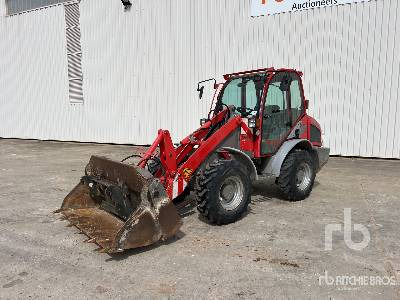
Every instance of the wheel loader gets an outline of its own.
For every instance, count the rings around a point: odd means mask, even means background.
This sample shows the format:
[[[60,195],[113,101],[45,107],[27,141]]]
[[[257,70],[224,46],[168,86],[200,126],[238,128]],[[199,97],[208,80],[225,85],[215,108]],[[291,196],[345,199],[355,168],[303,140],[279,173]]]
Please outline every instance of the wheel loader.
[[[147,246],[175,235],[183,223],[175,206],[191,192],[197,202],[198,211],[211,223],[222,225],[237,221],[247,209],[250,202],[253,182],[260,178],[273,177],[284,197],[294,202],[307,198],[312,190],[316,174],[327,161],[329,156],[329,148],[322,147],[321,125],[307,113],[309,101],[305,99],[301,72],[293,69],[281,69],[267,68],[224,75],[225,82],[219,84],[213,79],[215,92],[212,106],[207,118],[201,120],[199,128],[185,138],[178,144],[174,146],[169,131],[159,130],[156,139],[136,164],[111,160],[104,157],[92,156],[79,183],[66,197],[59,212],[72,224],[89,237],[89,241],[96,243],[103,252],[112,253],[121,252],[127,249]],[[205,81],[198,84],[199,98],[203,96]]]

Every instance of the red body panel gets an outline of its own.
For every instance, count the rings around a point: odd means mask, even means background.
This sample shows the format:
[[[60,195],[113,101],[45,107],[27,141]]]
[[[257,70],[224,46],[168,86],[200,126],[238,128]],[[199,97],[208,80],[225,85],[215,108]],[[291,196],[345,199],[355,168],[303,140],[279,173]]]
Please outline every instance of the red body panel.
[[[319,131],[321,134],[322,132],[322,130],[320,125],[315,119],[310,116],[307,115],[305,119],[307,120],[307,136],[303,138],[305,138],[309,140],[311,140],[311,125],[315,126]],[[313,141],[311,142],[313,146],[320,147],[322,147],[322,139],[321,137],[321,142]]]
[[[243,122],[240,116],[236,116],[227,121],[222,127],[218,129],[216,133],[212,134],[208,139],[204,140],[205,136],[209,133],[213,126],[219,123],[226,117],[228,110],[226,109],[217,114],[214,118],[209,121],[193,133],[181,141],[180,145],[175,149],[168,131],[159,130],[159,134],[154,142],[137,165],[144,168],[149,160],[152,158],[157,148],[160,147],[160,158],[162,166],[165,172],[159,178],[164,185],[168,194],[171,199],[176,198],[184,189],[187,184],[190,180],[192,175],[206,158],[214,151],[216,146],[236,129],[241,126],[251,135],[251,131]],[[155,174],[156,176],[161,174]]]
[[[226,119],[229,113],[229,109],[225,107],[222,111],[215,113],[211,119],[198,129],[181,141],[178,147],[174,148],[170,135],[168,131],[160,130],[156,139],[140,161],[138,166],[145,168],[148,161],[153,158],[158,147],[160,150],[160,159],[163,171],[159,171],[154,175],[160,179],[164,186],[171,200],[180,195],[190,181],[191,177],[206,159],[211,154],[215,151],[219,144],[235,130],[240,128],[241,132],[240,137],[240,150],[252,153],[252,158],[260,158],[266,156],[261,154],[261,148],[262,134],[261,134],[263,118],[259,117],[256,123],[256,128],[250,129],[244,121],[239,115],[233,117],[228,120],[219,128],[216,126]],[[263,96],[261,101],[260,117],[265,112],[263,110],[269,85],[274,75],[278,72],[295,72],[301,77],[302,73],[292,69],[281,69],[267,68],[224,75],[225,81],[233,77],[261,73],[266,73],[269,75],[264,86]],[[312,124],[320,130],[320,126],[317,121],[307,115],[305,109],[304,112],[293,125],[294,128],[300,121],[306,129],[301,132],[299,138],[304,139],[310,139],[310,125]],[[218,93],[222,90],[221,85],[217,85],[217,90],[213,100],[218,101]],[[306,107],[303,84],[300,79],[302,97],[305,108]],[[220,155],[226,159],[231,156],[228,152],[221,151]],[[279,143],[283,143],[287,138],[290,132]],[[316,146],[321,146],[321,143],[312,143]]]

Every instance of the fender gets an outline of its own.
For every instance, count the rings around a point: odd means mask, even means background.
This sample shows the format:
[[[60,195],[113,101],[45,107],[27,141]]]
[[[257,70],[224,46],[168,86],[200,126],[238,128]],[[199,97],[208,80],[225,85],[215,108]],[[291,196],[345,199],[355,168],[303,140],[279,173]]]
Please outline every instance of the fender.
[[[251,180],[253,181],[258,179],[257,170],[251,158],[245,153],[240,150],[234,148],[228,147],[222,147],[224,148],[220,148],[220,150],[224,150],[228,152],[237,159],[237,160],[242,162],[247,167]]]
[[[263,172],[263,175],[279,177],[281,168],[282,165],[289,152],[297,146],[299,145],[301,149],[312,150],[312,146],[310,142],[306,139],[296,139],[292,140],[289,140],[284,142],[276,154],[271,157],[268,162],[268,163]]]

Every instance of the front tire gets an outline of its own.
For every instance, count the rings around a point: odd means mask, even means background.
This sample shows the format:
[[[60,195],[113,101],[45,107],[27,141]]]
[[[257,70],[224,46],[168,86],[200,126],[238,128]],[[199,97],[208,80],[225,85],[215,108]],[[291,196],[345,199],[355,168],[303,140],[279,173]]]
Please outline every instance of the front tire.
[[[290,152],[282,165],[280,175],[277,182],[286,199],[293,201],[298,201],[303,200],[309,196],[313,187],[316,174],[313,159],[309,152],[302,150],[295,150]]]
[[[232,160],[224,160],[220,159],[208,164],[204,170],[197,175],[195,193],[199,212],[212,223],[220,225],[227,224],[237,221],[247,209],[251,196],[251,182],[249,177],[246,173],[246,168],[241,165],[238,161]]]

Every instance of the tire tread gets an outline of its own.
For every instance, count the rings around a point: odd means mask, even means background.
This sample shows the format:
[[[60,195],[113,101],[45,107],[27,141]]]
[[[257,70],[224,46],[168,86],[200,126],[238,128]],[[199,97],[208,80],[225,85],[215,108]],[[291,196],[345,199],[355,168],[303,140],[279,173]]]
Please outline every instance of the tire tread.
[[[279,187],[287,199],[291,201],[296,201],[303,200],[309,196],[311,192],[314,183],[315,175],[315,170],[312,158],[308,151],[303,150],[299,149],[295,149],[294,151],[290,152],[284,161],[281,167],[280,175],[277,181]],[[310,186],[303,192],[298,190],[294,183],[294,178],[296,170],[297,164],[302,161],[308,161],[311,165],[312,173],[313,171]]]
[[[237,220],[246,211],[250,201],[251,187],[251,183],[246,182],[247,188],[250,192],[241,208],[240,211],[235,212],[235,215],[227,216],[220,209],[215,210],[215,195],[212,194],[212,185],[217,181],[218,177],[223,176],[226,171],[232,168],[240,168],[240,163],[233,160],[224,160],[220,159],[207,164],[204,170],[198,172],[196,177],[194,191],[196,198],[198,211],[208,220],[212,223],[215,223],[219,225],[231,223]]]

